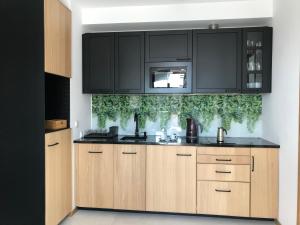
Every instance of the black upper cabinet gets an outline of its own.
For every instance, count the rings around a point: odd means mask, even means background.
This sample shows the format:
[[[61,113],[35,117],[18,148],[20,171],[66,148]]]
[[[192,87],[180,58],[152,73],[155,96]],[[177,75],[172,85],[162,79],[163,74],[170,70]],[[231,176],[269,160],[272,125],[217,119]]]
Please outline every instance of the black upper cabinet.
[[[150,32],[146,32],[146,62],[163,62],[184,61],[192,61],[192,31],[188,30],[183,30],[181,31],[164,31]]]
[[[107,33],[105,34],[84,34],[83,37],[83,93],[114,93],[114,33]]]
[[[242,29],[222,29],[220,30],[195,30],[193,36],[193,92],[198,93],[237,93],[241,91],[241,69],[242,63],[241,59],[242,51]]]
[[[272,69],[272,28],[268,27],[260,27],[256,28],[245,28],[243,31],[243,66],[242,89],[243,93],[271,93]]]
[[[116,34],[115,49],[115,93],[144,93],[144,32],[132,32],[130,33],[120,33]]]

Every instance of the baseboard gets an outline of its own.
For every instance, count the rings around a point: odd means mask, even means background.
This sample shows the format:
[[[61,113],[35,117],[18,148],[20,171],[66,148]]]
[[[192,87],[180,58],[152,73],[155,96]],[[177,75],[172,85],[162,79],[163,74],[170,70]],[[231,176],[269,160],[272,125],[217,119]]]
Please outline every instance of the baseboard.
[[[275,223],[277,225],[281,225],[281,224],[276,218]]]
[[[72,217],[78,210],[78,208],[76,207],[69,213],[69,217]]]

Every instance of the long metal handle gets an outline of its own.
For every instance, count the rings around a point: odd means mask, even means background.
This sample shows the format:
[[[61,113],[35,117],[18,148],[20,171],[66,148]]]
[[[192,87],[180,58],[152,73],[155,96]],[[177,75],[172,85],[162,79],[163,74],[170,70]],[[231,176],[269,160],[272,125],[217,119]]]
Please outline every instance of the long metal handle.
[[[190,61],[192,59],[190,58],[178,58],[175,60],[180,61]]]
[[[233,160],[231,159],[216,159],[216,161],[221,162],[231,162]]]
[[[193,155],[191,154],[176,154],[177,156],[182,157],[191,157]]]
[[[138,153],[136,152],[122,152],[122,154],[129,155],[136,155]]]
[[[221,192],[230,193],[232,191],[230,190],[225,190],[215,189],[216,192]]]
[[[215,172],[217,173],[226,174],[231,174],[231,171],[220,171],[216,170]]]
[[[48,145],[48,147],[53,147],[59,145],[59,142],[56,142],[56,143]]]
[[[104,152],[100,151],[102,152],[94,151],[90,151],[87,153],[92,154],[102,154]]]
[[[254,172],[255,168],[255,159],[253,155],[252,157],[252,172]]]

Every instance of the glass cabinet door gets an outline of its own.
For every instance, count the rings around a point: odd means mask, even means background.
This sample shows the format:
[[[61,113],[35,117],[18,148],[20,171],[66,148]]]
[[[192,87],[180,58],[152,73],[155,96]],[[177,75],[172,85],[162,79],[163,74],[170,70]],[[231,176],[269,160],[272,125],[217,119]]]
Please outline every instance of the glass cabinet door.
[[[244,60],[243,91],[245,92],[259,92],[257,93],[271,92],[271,72],[272,50],[272,28],[264,27],[266,28],[253,28],[245,29],[244,36]]]

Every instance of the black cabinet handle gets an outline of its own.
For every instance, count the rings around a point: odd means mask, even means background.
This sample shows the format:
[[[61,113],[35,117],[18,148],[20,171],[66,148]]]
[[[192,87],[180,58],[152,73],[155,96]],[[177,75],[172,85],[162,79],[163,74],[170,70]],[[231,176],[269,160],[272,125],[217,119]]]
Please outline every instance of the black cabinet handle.
[[[138,153],[136,152],[122,152],[122,154],[129,155],[136,155]]]
[[[191,154],[176,154],[177,156],[182,157],[191,157],[193,155]]]
[[[216,170],[215,172],[217,173],[224,174],[231,174],[231,171],[220,171]]]
[[[100,151],[102,152],[92,151],[87,152],[90,154],[102,154],[104,152]]]
[[[178,58],[175,60],[180,61],[190,61],[192,59],[190,58]]]
[[[231,159],[216,159],[216,161],[221,162],[231,162],[233,160]]]
[[[254,172],[255,168],[255,159],[253,155],[252,157],[252,172]]]
[[[229,193],[232,191],[230,190],[225,190],[215,189],[216,192],[220,192]]]
[[[59,145],[59,142],[56,142],[56,143],[48,145],[48,147],[53,147]]]

